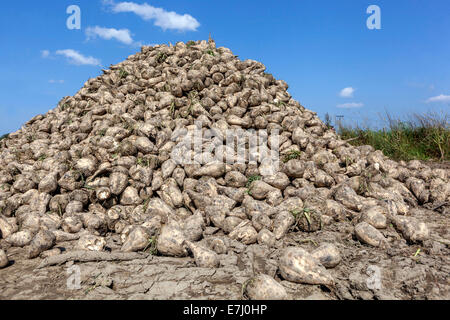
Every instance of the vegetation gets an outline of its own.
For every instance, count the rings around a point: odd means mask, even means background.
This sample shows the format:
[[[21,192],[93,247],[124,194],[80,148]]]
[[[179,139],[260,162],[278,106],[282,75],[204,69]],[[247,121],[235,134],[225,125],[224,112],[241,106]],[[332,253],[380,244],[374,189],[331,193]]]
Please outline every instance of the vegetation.
[[[255,181],[258,181],[262,179],[262,177],[258,175],[253,175],[248,178],[248,182],[247,183],[246,188],[250,188],[251,184]]]
[[[1,136],[0,137],[0,141],[1,141],[8,138],[9,134],[5,134]]]
[[[290,211],[290,212],[294,217],[297,223],[298,223],[298,221],[302,215],[306,218],[309,224],[311,224],[311,220],[310,215],[311,212],[313,212],[315,211],[308,208],[304,208],[300,210],[296,209]]]
[[[326,126],[327,126],[328,129],[331,129],[332,127],[331,122],[331,118],[329,114],[330,113],[326,113],[324,121]]]
[[[144,167],[150,167],[150,160],[142,157],[138,157],[136,163],[138,165]]]
[[[126,78],[129,74],[125,69],[121,68],[120,70],[119,68],[119,77],[122,79]]]
[[[158,254],[157,245],[157,237],[155,236],[150,238],[146,247],[144,250],[144,252],[147,252],[148,249],[148,253],[150,253],[152,255],[156,255]]]
[[[157,55],[157,60],[159,64],[160,62],[160,64],[165,62],[168,57],[169,56],[165,53],[161,52]]]
[[[105,129],[101,129],[97,131],[97,134],[100,136],[105,136],[107,131],[106,127]]]
[[[285,163],[289,162],[290,160],[299,159],[301,155],[301,151],[295,150],[291,150],[285,155],[282,161]]]
[[[63,111],[69,108],[69,105],[68,104],[64,104],[60,106],[61,110],[62,111]]]
[[[252,194],[251,187],[252,189],[252,184],[254,181],[258,181],[262,179],[262,177],[258,175],[253,175],[248,178],[248,183],[247,181],[246,188],[247,188],[246,193],[250,195]]]
[[[144,213],[147,212],[148,208],[151,198],[150,197],[146,199],[143,205],[145,206],[143,207]]]
[[[298,231],[300,229],[298,228],[301,219],[305,218],[309,229],[313,222],[313,217],[314,215],[318,216],[315,210],[306,207],[302,209],[295,209],[290,211],[290,212],[293,216],[295,220],[295,222],[291,229],[292,230]]]
[[[188,41],[186,44],[188,49],[189,48],[192,46],[196,45],[196,42],[192,40]]]
[[[384,154],[395,160],[403,160],[407,161],[415,159],[420,160],[432,160],[450,161],[450,128],[449,124],[450,116],[447,114],[427,113],[425,114],[415,114],[408,120],[401,120],[392,118],[388,113],[387,118],[387,126],[382,129],[376,129],[356,127],[341,125],[337,130],[343,140],[349,140],[349,143],[356,146],[365,145],[372,145],[375,149],[383,151]]]
[[[171,106],[170,105],[169,111],[172,117],[174,117],[176,108],[175,101],[176,100],[172,101]]]

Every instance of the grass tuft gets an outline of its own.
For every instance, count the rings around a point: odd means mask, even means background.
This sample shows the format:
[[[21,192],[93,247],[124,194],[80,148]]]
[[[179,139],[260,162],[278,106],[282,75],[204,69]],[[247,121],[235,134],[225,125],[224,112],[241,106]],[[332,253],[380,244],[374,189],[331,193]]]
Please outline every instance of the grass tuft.
[[[257,175],[253,175],[248,178],[248,181],[246,187],[247,189],[250,188],[251,184],[255,181],[258,181],[262,179],[262,177]]]
[[[136,161],[136,164],[143,167],[150,167],[150,160],[145,158],[139,157],[138,157]]]
[[[143,251],[146,252],[148,249],[148,252],[152,255],[156,255],[158,254],[157,245],[157,238],[158,237],[154,236],[150,238],[146,247]]]
[[[284,156],[283,161],[285,163],[289,162],[290,160],[299,159],[301,155],[301,151],[293,150],[291,150]]]
[[[196,45],[196,42],[192,40],[188,41],[186,44],[187,48],[191,48],[192,46]]]
[[[158,63],[162,64],[163,63],[167,60],[168,57],[166,53],[160,52],[159,54],[158,52],[157,59]]]
[[[126,78],[129,74],[125,69],[121,68],[119,71],[119,77],[122,79]]]

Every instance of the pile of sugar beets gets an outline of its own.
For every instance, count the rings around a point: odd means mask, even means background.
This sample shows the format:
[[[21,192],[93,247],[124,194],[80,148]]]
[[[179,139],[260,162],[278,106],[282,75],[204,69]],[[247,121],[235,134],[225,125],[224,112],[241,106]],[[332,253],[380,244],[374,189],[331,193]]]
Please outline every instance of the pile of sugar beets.
[[[55,109],[33,118],[19,130],[0,142],[0,239],[4,248],[25,247],[30,258],[46,258],[61,254],[57,243],[75,241],[77,250],[89,252],[106,252],[108,237],[120,235],[120,252],[151,252],[159,255],[177,257],[192,256],[199,267],[219,268],[218,256],[226,251],[226,243],[218,238],[208,247],[198,243],[204,238],[223,234],[246,245],[257,243],[280,249],[278,270],[284,279],[291,282],[332,286],[334,282],[327,269],[335,267],[341,260],[338,249],[332,244],[323,245],[311,253],[299,247],[283,247],[283,239],[290,231],[315,232],[337,221],[353,223],[354,236],[368,246],[388,248],[390,244],[379,230],[392,224],[410,244],[430,237],[427,225],[408,214],[410,209],[421,205],[448,202],[450,198],[449,172],[442,169],[432,169],[417,161],[396,163],[369,146],[355,147],[344,141],[313,112],[306,109],[291,97],[286,83],[265,72],[265,65],[253,60],[242,61],[227,48],[219,47],[211,40],[142,47],[141,51],[86,82],[83,88],[72,97],[64,97]],[[275,164],[263,160],[229,163],[222,161],[196,161],[203,151],[192,154],[192,163],[179,163],[172,158],[172,151],[189,132],[215,130],[215,137],[225,139],[228,131],[235,129],[279,132],[279,161],[274,172],[264,176],[264,166]],[[255,298],[283,298],[286,294],[282,286],[269,276],[260,275],[246,287]],[[224,142],[222,147],[214,148],[214,154],[234,154]],[[8,266],[7,249],[0,251],[0,268]],[[203,139],[202,150],[211,150],[211,140]],[[191,155],[186,148],[185,156]]]

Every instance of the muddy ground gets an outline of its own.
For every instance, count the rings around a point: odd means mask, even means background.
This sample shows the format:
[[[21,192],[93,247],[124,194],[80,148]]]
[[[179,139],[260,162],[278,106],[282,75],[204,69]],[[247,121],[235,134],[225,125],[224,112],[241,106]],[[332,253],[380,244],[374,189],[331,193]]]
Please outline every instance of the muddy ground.
[[[274,276],[287,290],[292,299],[450,299],[450,221],[448,214],[422,209],[415,209],[414,216],[428,223],[432,238],[422,244],[408,245],[392,226],[382,231],[389,240],[391,248],[386,250],[370,247],[362,244],[352,236],[352,222],[334,223],[315,233],[292,233],[273,248],[257,245],[246,246],[236,241],[227,240],[229,245],[228,253],[221,255],[221,267],[216,269],[197,268],[192,258],[171,258],[148,255],[145,259],[122,262],[91,262],[87,263],[69,262],[62,265],[37,269],[42,259],[26,260],[26,248],[8,248],[4,242],[0,244],[7,251],[12,265],[0,271],[0,299],[153,299],[210,299],[245,299],[245,282],[256,273],[261,272]],[[282,280],[277,271],[277,259],[281,248],[288,246],[300,246],[311,251],[320,243],[335,243],[342,255],[342,262],[333,269],[329,269],[336,282],[334,289],[320,286],[297,284]],[[74,264],[80,268],[80,288],[68,287],[75,278]],[[118,239],[113,236],[109,238],[108,248],[116,248]],[[75,243],[68,242],[59,246],[70,251]],[[217,237],[224,237],[219,234],[207,235],[203,241]],[[208,228],[207,233],[214,231]]]

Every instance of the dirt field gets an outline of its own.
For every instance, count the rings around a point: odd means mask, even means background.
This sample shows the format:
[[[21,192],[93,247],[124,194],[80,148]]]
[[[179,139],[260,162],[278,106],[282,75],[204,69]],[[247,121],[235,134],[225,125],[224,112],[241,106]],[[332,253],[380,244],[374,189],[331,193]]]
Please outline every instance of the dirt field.
[[[427,222],[431,232],[431,239],[420,245],[408,245],[392,226],[382,232],[389,240],[391,248],[386,250],[365,246],[352,237],[352,223],[334,223],[315,233],[293,233],[283,241],[278,242],[274,250],[260,245],[245,246],[238,242],[227,239],[229,247],[228,253],[221,255],[221,266],[217,269],[196,268],[192,258],[169,258],[148,255],[145,259],[122,262],[91,262],[87,263],[69,262],[63,265],[37,269],[42,259],[26,260],[24,248],[8,248],[11,265],[5,269],[0,270],[0,299],[170,299],[245,299],[242,293],[247,280],[256,273],[261,272],[275,276],[287,290],[291,299],[450,299],[450,221],[448,215],[423,209],[414,209],[412,215]],[[337,284],[333,289],[320,286],[297,284],[282,280],[277,271],[277,259],[281,248],[293,245],[300,246],[310,251],[320,244],[328,242],[336,244],[342,254],[342,261],[335,269],[329,269]],[[81,273],[81,289],[69,289],[67,285],[73,265],[78,266]],[[117,245],[114,237],[110,237],[108,247],[113,248]],[[59,246],[68,250],[74,245],[69,242]],[[221,235],[206,235],[203,241],[207,241]],[[377,283],[377,275],[380,275],[381,283]],[[6,249],[4,241],[0,244]]]

